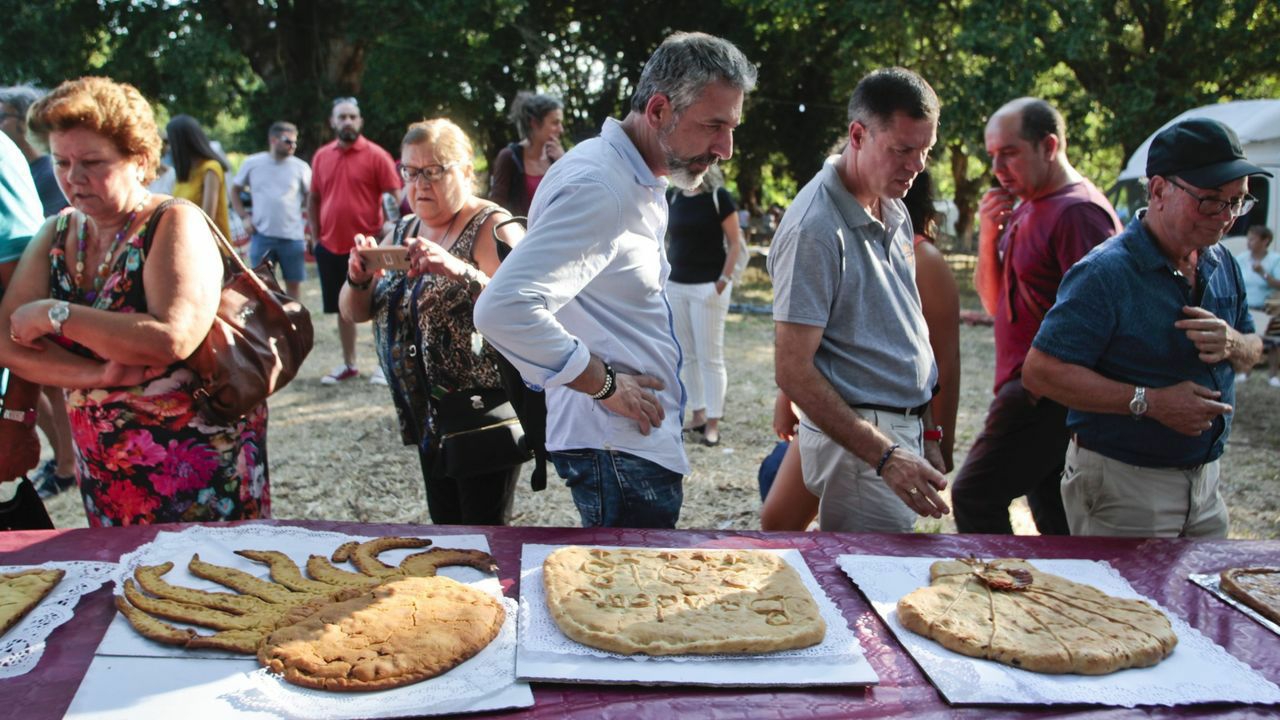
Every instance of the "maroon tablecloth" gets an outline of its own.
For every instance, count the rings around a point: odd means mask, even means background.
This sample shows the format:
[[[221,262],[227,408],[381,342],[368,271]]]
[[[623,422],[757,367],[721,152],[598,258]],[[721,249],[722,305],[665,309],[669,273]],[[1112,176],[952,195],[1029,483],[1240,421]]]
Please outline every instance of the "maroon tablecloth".
[[[837,556],[847,553],[910,556],[1007,556],[1106,560],[1139,592],[1163,605],[1273,682],[1280,683],[1280,637],[1186,580],[1188,574],[1246,565],[1280,565],[1280,542],[933,535],[889,535],[540,528],[484,528],[280,521],[284,524],[363,535],[483,533],[488,536],[506,594],[517,598],[520,550],[523,543],[641,545],[683,547],[759,547],[800,549],[820,583],[856,631],[881,684],[869,688],[780,690],[605,686],[534,683],[535,707],[496,715],[548,718],[752,718],[1015,717],[1251,717],[1280,717],[1280,706],[1205,705],[1134,710],[1087,706],[996,706],[958,707],[948,706],[837,565]],[[114,613],[110,584],[80,600],[74,619],[54,631],[39,666],[23,677],[0,681],[0,716],[59,719],[65,712]],[[120,555],[151,539],[160,527],[0,533],[0,565],[33,564],[56,560],[116,561]]]

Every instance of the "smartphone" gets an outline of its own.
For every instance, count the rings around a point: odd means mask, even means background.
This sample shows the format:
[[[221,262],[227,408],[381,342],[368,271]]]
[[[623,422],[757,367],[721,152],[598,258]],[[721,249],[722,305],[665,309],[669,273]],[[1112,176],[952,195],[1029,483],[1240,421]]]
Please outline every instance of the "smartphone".
[[[365,262],[368,269],[373,270],[382,269],[400,271],[407,271],[410,267],[408,255],[408,248],[403,246],[380,246],[371,248],[359,248],[358,250]]]

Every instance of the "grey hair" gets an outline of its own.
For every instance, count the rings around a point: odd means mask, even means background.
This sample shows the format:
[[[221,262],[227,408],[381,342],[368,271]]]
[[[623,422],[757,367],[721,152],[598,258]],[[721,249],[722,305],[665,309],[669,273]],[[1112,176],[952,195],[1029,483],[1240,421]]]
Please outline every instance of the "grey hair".
[[[854,89],[848,104],[848,123],[859,122],[869,127],[873,119],[879,128],[890,122],[894,114],[900,112],[915,120],[937,120],[940,113],[940,104],[933,89],[922,77],[908,69],[900,67],[890,67],[876,70],[863,77]]]
[[[24,83],[12,86],[0,88],[0,103],[12,106],[18,114],[22,116],[24,124],[29,108],[48,92],[30,83]]]
[[[711,165],[704,174],[700,187],[703,192],[714,193],[719,189],[724,187],[725,181],[723,172],[718,165]]]
[[[559,98],[543,94],[537,94],[527,91],[521,91],[516,96],[512,103],[508,117],[515,124],[520,140],[526,140],[535,120],[540,122],[552,111],[562,109],[563,105]]]
[[[724,39],[703,33],[676,32],[666,38],[646,63],[631,100],[631,111],[643,112],[654,94],[664,94],[670,101],[677,116],[692,105],[706,86],[715,81],[722,81],[746,93],[755,88],[757,77],[757,69],[736,46]]]

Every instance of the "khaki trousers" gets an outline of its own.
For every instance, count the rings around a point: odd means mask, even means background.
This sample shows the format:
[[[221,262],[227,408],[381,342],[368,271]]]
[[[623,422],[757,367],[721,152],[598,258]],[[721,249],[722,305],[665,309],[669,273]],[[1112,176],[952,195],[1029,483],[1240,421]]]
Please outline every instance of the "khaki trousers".
[[[804,481],[807,488],[820,498],[818,517],[820,530],[828,531],[899,533],[912,533],[917,514],[900,499],[875,472],[875,467],[858,458],[831,439],[806,419],[801,419],[799,439]],[[859,416],[873,424],[892,441],[901,444],[900,451],[922,454],[922,429],[920,417],[866,409],[855,409]]]
[[[1226,537],[1229,525],[1228,511],[1219,488],[1219,462],[1215,461],[1192,469],[1152,468],[1130,465],[1081,447],[1072,438],[1066,453],[1062,487],[1063,502],[1072,535],[1147,537]]]

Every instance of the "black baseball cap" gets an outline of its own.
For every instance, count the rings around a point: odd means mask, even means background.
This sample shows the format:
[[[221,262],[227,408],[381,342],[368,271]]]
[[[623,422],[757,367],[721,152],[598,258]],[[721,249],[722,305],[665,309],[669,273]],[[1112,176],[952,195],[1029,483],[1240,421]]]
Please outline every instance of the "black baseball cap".
[[[1170,126],[1155,136],[1149,148],[1146,169],[1146,177],[1165,176],[1176,176],[1195,186],[1202,188],[1215,188],[1233,180],[1252,175],[1273,175],[1246,160],[1236,133],[1229,127],[1218,121],[1205,118],[1192,118]]]

